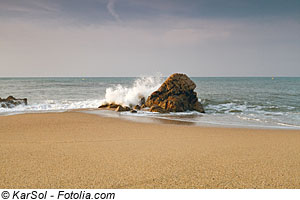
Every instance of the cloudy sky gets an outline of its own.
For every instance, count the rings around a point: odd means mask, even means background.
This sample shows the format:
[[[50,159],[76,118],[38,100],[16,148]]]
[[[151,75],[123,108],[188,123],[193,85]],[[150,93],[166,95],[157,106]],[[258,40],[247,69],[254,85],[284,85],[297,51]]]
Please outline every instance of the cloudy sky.
[[[300,0],[295,0],[0,0],[0,76],[99,76],[136,76],[160,73],[164,75],[168,75],[174,72],[184,72],[191,76],[300,76]]]

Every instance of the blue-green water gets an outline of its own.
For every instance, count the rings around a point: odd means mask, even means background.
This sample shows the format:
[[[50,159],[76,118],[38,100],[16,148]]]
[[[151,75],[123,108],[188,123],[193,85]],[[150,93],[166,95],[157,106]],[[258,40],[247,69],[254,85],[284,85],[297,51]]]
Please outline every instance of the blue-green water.
[[[194,112],[163,114],[155,114],[142,111],[134,115],[141,116],[163,118],[193,122],[203,124],[260,127],[283,128],[300,128],[300,78],[288,78],[282,77],[273,79],[269,77],[263,78],[201,78],[195,77],[191,79],[197,84],[196,91],[200,100],[204,105],[207,114],[201,114]],[[103,101],[114,102],[125,104],[137,104],[140,96],[146,96],[158,88],[165,78],[157,77],[131,78],[102,78],[0,78],[0,97],[4,98],[10,95],[20,98],[27,97],[29,105],[21,105],[14,108],[0,108],[0,115],[17,114],[21,113],[34,112],[65,111],[65,110],[81,108],[97,108]],[[129,112],[122,115],[132,115]]]

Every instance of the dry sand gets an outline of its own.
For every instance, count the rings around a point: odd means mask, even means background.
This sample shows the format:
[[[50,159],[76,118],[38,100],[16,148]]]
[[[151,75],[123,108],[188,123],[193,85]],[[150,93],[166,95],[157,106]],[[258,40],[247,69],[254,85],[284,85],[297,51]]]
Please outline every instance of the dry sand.
[[[137,123],[113,118],[105,118],[94,115],[72,112],[64,113],[30,114],[0,117],[0,188],[300,188],[300,131],[239,129],[231,128],[210,128],[180,125],[164,124],[153,124]]]

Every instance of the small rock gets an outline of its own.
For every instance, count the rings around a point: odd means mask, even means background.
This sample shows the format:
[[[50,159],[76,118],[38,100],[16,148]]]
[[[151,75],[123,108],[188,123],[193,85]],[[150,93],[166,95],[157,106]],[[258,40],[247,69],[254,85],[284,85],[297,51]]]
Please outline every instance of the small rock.
[[[127,110],[123,107],[123,106],[119,105],[115,110],[117,112],[123,112]]]
[[[111,108],[117,108],[119,105],[120,107],[120,105],[113,103],[111,103],[111,105],[110,103],[108,107]]]
[[[129,112],[133,113],[137,113],[137,111],[136,110],[132,110]]]
[[[110,105],[107,103],[105,104],[103,104],[98,107],[99,108],[106,108]]]
[[[142,109],[141,108],[141,106],[139,105],[137,105],[133,107],[133,109],[138,110]]]
[[[22,104],[27,105],[27,98],[21,99],[14,98],[13,96],[10,96],[5,99],[0,98],[0,107],[7,108],[12,108],[18,105]]]
[[[130,107],[126,106],[124,107],[125,111],[130,111],[132,109]]]
[[[140,106],[145,105],[146,101],[145,97],[142,97],[140,100],[140,105],[142,105]]]

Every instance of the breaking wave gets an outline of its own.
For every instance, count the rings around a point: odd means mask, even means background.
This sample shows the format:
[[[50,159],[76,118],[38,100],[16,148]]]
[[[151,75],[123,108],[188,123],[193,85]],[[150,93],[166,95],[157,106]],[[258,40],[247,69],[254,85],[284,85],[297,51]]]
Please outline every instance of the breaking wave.
[[[154,77],[156,76],[152,76],[148,77],[143,77],[136,79],[132,85],[130,86],[124,86],[120,84],[116,85],[117,86],[107,88],[106,90],[105,97],[101,102],[102,104],[107,103],[113,103],[120,104],[124,106],[135,105],[139,104],[140,99],[143,97],[147,98],[151,93],[159,88],[163,81],[162,77],[160,76]]]
[[[42,102],[38,103],[33,103],[26,105],[22,104],[14,107],[12,108],[6,108],[0,107],[0,115],[8,115],[26,113],[42,112],[61,111],[76,109],[91,108],[95,108],[99,106],[99,100],[95,100],[91,99],[89,100],[81,101],[61,100],[46,100]]]
[[[160,118],[207,124],[236,126],[293,128],[300,129],[300,107],[298,101],[300,96],[299,89],[299,79],[284,79],[270,84],[268,79],[245,78],[241,79],[221,78],[192,78],[197,86],[196,91],[199,96],[206,112],[205,114],[190,111],[181,113],[173,113],[165,114],[153,113],[141,110],[134,114],[129,112],[117,113],[117,117],[123,115]],[[93,110],[103,103],[115,103],[128,106],[138,104],[141,97],[147,98],[153,91],[157,90],[165,79],[165,77],[159,76],[155,76],[136,78],[120,77],[54,78],[33,78],[11,79],[0,79],[0,88],[2,96],[12,95],[18,97],[28,97],[28,105],[21,105],[11,108],[7,108],[0,104],[0,115],[10,115],[23,113],[42,112],[59,112],[74,109],[84,109]],[[279,92],[277,88],[283,88]],[[251,87],[251,91],[246,89]]]

